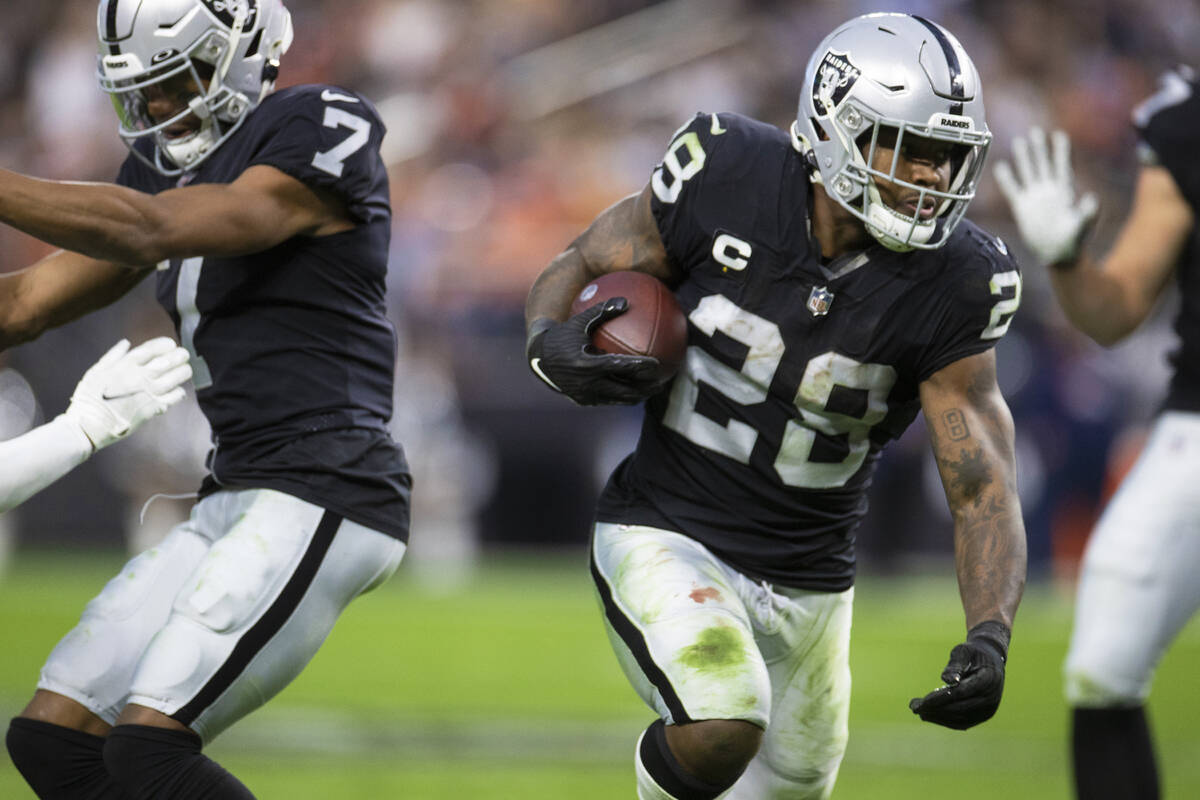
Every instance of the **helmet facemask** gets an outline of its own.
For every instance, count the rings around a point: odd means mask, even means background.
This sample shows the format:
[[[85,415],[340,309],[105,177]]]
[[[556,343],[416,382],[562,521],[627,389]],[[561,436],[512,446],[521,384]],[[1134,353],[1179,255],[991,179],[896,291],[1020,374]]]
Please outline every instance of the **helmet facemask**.
[[[119,134],[131,150],[138,139],[151,136],[156,144],[154,168],[164,174],[177,174],[193,168],[225,139],[248,108],[247,97],[223,85],[217,66],[200,57],[199,53],[223,56],[231,50],[219,33],[214,32],[187,51],[171,58],[149,70],[127,79],[108,79],[101,66],[101,87],[110,94],[120,122]],[[166,120],[156,123],[149,113],[149,92],[155,88],[177,96],[182,85],[190,84],[194,92],[183,109]],[[171,137],[166,131],[193,116],[200,121],[199,129],[179,137]],[[164,154],[170,163],[164,163]]]
[[[940,115],[930,124],[919,125],[905,120],[880,118],[868,119],[864,112],[850,104],[826,122],[838,137],[848,137],[851,157],[825,188],[837,202],[865,223],[868,232],[882,244],[892,250],[933,249],[940,247],[964,214],[974,195],[991,138],[990,134],[937,124],[949,115]],[[909,182],[897,176],[903,160],[910,149],[922,152],[945,152],[945,156],[934,160],[937,165],[948,163],[949,179],[945,189]],[[893,184],[887,191],[893,195],[898,190],[911,198],[916,207],[911,211],[888,204],[881,195],[880,183]],[[880,158],[889,149],[892,155],[879,164]],[[933,214],[922,214],[920,210],[931,207]]]

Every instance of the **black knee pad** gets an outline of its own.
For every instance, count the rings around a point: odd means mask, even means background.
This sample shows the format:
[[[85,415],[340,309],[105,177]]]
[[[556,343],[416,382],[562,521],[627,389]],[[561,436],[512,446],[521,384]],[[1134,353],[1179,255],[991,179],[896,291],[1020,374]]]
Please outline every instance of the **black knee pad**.
[[[249,790],[228,772],[201,753],[202,740],[195,733],[141,725],[118,725],[110,731],[103,748],[104,762],[113,778],[133,800],[149,800],[167,797],[177,800],[255,800]]]
[[[120,800],[125,797],[123,791],[111,780],[102,758],[103,737],[41,721],[18,717],[11,720],[6,737],[7,750],[14,765],[39,798],[43,800]]]
[[[643,766],[661,787],[679,800],[713,800],[736,782],[736,777],[723,785],[716,785],[708,783],[687,772],[670,751],[666,738],[664,721],[660,719],[650,725],[643,736],[639,754]]]

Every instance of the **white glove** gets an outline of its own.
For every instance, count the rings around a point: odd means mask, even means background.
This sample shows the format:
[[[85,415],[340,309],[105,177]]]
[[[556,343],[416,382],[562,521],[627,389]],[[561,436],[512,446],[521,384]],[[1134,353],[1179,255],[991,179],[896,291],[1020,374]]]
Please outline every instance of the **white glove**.
[[[1070,159],[1070,141],[1065,132],[1056,129],[1051,136],[1052,152],[1048,150],[1046,135],[1040,128],[1032,128],[1027,138],[1018,136],[1013,143],[1013,159],[1017,173],[1016,177],[1007,162],[1001,160],[993,172],[1010,206],[1022,238],[1030,251],[1044,264],[1052,264],[1073,259],[1077,256],[1081,242],[1098,210],[1098,203],[1094,194],[1088,193],[1077,199]]]
[[[148,341],[131,350],[129,341],[124,339],[111,348],[99,361],[86,371],[75,390],[64,416],[76,423],[91,442],[94,449],[98,450],[124,437],[145,421],[164,412],[168,408],[183,399],[185,393],[181,385],[192,376],[188,352],[165,336]]]

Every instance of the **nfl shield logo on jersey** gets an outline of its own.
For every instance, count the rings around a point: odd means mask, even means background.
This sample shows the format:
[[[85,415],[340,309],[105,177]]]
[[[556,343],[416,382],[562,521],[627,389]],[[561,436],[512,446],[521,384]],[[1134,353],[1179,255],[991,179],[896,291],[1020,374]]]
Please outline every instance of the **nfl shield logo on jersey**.
[[[834,294],[828,291],[826,287],[814,287],[811,292],[807,302],[807,309],[815,316],[822,316],[827,314],[834,298]]]

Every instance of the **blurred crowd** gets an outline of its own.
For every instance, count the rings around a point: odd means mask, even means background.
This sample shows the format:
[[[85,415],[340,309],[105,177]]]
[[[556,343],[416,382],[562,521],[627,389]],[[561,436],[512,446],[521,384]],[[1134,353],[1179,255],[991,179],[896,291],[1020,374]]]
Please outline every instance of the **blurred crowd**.
[[[946,25],[963,43],[982,73],[995,159],[1007,156],[1012,138],[1034,124],[1069,132],[1081,185],[1100,194],[1104,208],[1095,245],[1106,244],[1124,212],[1135,166],[1129,110],[1152,90],[1159,72],[1176,63],[1200,64],[1200,7],[1192,0],[897,0],[893,2],[794,0],[288,0],[297,36],[284,61],[279,85],[318,82],[350,86],[374,98],[390,130],[385,143],[395,213],[390,274],[391,310],[400,337],[395,428],[413,463],[416,479],[413,567],[441,580],[463,574],[485,545],[505,543],[547,548],[582,544],[599,482],[634,443],[638,409],[579,410],[537,385],[523,363],[522,303],[533,278],[601,209],[643,186],[674,130],[697,111],[736,111],[784,126],[790,123],[808,55],[819,40],[844,19],[876,9],[918,13]],[[1034,572],[1069,574],[1090,523],[1131,456],[1165,386],[1170,303],[1142,331],[1114,351],[1103,351],[1068,328],[1039,269],[1026,259],[1024,308],[999,349],[1002,385],[1017,420],[1020,474]],[[0,32],[0,166],[48,178],[110,181],[125,153],[108,100],[95,86],[95,0],[42,0],[11,16]],[[143,544],[160,534],[184,505],[155,494],[187,494],[197,487],[207,441],[207,426],[193,404],[147,426],[144,433],[104,453],[0,522],[24,546]],[[61,411],[78,375],[113,341],[170,331],[148,281],[116,306],[0,356],[0,438]],[[873,490],[873,513],[860,535],[863,563],[878,570],[906,568],[918,559],[950,553],[950,524],[923,431],[919,423],[887,454]],[[989,177],[969,216],[1019,249],[1008,212]],[[49,251],[42,244],[0,226],[0,272],[21,268]]]

